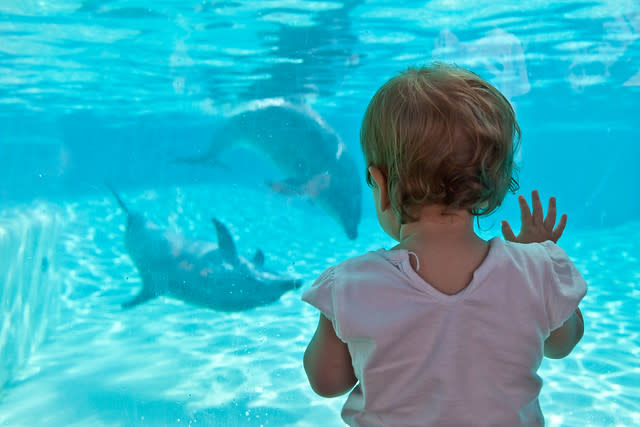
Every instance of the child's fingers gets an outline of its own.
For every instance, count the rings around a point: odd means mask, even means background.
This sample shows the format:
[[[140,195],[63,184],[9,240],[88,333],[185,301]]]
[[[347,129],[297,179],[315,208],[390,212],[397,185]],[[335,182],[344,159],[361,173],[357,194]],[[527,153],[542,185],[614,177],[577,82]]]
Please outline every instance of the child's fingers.
[[[543,212],[540,198],[537,190],[532,190],[532,207],[533,213],[532,217],[535,224],[541,224],[543,221]]]
[[[511,241],[515,241],[516,237],[507,221],[503,221],[501,222],[502,228],[502,232],[505,239],[506,240]]]
[[[549,203],[547,212],[547,216],[544,221],[544,225],[546,229],[551,230],[552,230],[556,220],[556,202],[555,198],[551,197],[549,200]]]
[[[561,236],[565,228],[567,221],[567,215],[563,214],[561,217],[559,222],[552,234],[553,241],[556,242]]]
[[[519,203],[521,212],[521,222],[523,225],[528,224],[531,222],[531,215],[529,207],[526,200],[524,196],[520,195],[518,198]]]

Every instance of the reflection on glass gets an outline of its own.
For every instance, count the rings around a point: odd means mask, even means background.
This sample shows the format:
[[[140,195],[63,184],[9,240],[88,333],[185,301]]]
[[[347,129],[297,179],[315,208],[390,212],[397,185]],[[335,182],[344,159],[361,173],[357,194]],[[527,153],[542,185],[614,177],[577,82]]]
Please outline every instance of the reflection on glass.
[[[521,41],[514,35],[501,29],[497,28],[488,32],[486,36],[475,40],[461,42],[455,34],[447,29],[442,30],[435,42],[433,53],[433,59],[449,62],[463,62],[473,67],[486,70],[489,76],[488,80],[493,84],[510,100],[517,96],[529,93],[530,87],[526,65],[525,57]]]
[[[602,27],[603,29],[602,39],[587,47],[580,50],[579,55],[575,55],[569,67],[568,81],[574,91],[580,92],[591,86],[598,85],[605,83],[612,77],[612,67],[623,59],[628,49],[640,36],[640,11],[634,10],[605,21]],[[624,81],[623,86],[633,86],[637,85],[636,79],[638,74],[629,78],[623,76]]]

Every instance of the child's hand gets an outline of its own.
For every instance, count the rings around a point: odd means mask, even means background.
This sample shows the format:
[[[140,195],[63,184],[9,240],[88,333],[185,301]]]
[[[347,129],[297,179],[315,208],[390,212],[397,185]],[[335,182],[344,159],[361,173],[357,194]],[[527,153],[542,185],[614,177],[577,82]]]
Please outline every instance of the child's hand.
[[[561,236],[566,225],[567,219],[567,215],[563,214],[558,225],[554,228],[556,217],[556,200],[552,196],[549,201],[547,217],[543,219],[543,214],[541,202],[537,190],[533,190],[532,193],[533,212],[531,213],[525,197],[520,195],[518,199],[520,205],[522,226],[519,234],[516,237],[507,221],[502,221],[502,232],[505,240],[521,243],[543,242],[547,240],[552,240],[555,244]]]

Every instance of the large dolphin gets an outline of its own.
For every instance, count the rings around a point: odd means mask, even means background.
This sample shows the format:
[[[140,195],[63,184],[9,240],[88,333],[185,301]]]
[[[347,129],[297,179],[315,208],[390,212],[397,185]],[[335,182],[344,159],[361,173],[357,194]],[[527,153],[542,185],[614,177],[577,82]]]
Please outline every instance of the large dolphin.
[[[128,252],[137,268],[142,279],[142,290],[132,299],[122,304],[123,308],[131,308],[161,295],[172,297],[188,303],[221,311],[241,311],[275,302],[286,292],[301,287],[301,280],[284,277],[270,272],[263,268],[264,257],[261,251],[257,251],[253,261],[249,261],[238,255],[232,237],[224,225],[216,219],[212,220],[218,235],[218,246],[211,242],[189,240],[177,234],[164,231],[141,215],[129,210],[117,193],[112,190],[117,201],[127,215],[125,243]]]
[[[286,177],[284,181],[271,183],[271,188],[275,191],[291,195],[307,195],[339,222],[350,239],[356,238],[361,215],[362,191],[361,182],[355,161],[347,151],[345,145],[335,131],[324,121],[320,115],[309,107],[277,98],[252,102],[238,112],[227,118],[207,151],[201,155],[177,159],[176,162],[198,164],[206,163],[215,164],[220,153],[234,146],[242,146],[261,153],[273,163]]]

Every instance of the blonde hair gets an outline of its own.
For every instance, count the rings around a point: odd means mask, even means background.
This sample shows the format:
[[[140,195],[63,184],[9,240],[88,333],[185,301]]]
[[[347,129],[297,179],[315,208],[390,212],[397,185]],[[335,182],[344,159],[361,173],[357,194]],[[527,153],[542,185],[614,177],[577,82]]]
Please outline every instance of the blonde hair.
[[[500,205],[508,191],[515,192],[519,187],[517,180],[517,166],[513,160],[520,142],[520,130],[515,118],[515,112],[506,98],[494,87],[472,72],[456,67],[437,63],[425,68],[410,68],[388,81],[375,93],[365,113],[360,133],[361,145],[367,167],[376,166],[385,175],[392,208],[402,223],[416,221],[415,209],[426,205],[441,204],[447,207],[441,214],[447,215],[450,209],[465,209],[474,216],[489,215]],[[367,170],[367,181],[370,186],[374,185]]]

